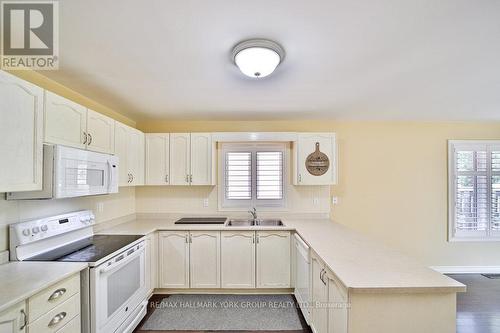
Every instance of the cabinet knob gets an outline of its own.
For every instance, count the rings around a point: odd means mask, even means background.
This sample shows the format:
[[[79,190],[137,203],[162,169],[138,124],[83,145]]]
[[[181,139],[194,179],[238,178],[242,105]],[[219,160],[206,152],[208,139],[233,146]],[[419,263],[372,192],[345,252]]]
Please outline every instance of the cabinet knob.
[[[52,301],[56,300],[66,293],[67,290],[64,288],[60,288],[53,292],[49,298],[48,297],[48,301]]]
[[[57,325],[58,324],[66,317],[67,313],[65,312],[61,312],[53,317],[51,321],[49,322],[48,327],[51,328]]]
[[[169,177],[168,173],[165,177],[165,182],[168,183],[169,181]]]

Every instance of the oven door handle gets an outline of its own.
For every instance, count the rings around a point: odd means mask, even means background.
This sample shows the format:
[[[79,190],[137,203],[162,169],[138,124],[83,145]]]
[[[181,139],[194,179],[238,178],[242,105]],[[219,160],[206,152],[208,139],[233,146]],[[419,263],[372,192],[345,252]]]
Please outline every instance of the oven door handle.
[[[98,272],[102,274],[112,270],[118,267],[126,264],[134,259],[144,253],[144,248],[142,245],[140,248],[136,250],[131,254],[117,261],[112,264],[102,268]]]

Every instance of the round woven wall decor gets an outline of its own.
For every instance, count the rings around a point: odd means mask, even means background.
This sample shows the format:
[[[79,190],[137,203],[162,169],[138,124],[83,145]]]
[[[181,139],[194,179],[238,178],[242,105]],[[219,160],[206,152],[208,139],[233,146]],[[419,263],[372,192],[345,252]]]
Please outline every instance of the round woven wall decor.
[[[312,175],[316,176],[320,176],[324,174],[328,171],[330,164],[328,156],[320,151],[320,146],[319,142],[316,142],[315,147],[315,151],[307,156],[305,164],[307,171]]]

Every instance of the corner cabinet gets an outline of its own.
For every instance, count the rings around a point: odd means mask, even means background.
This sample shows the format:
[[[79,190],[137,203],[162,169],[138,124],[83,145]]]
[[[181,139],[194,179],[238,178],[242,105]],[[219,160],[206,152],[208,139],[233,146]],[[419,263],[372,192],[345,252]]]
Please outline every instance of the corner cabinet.
[[[299,133],[297,139],[293,147],[293,167],[294,171],[293,182],[294,185],[332,185],[337,183],[337,156],[336,135],[333,133]],[[329,166],[326,172],[319,175],[315,175],[307,170],[306,163],[309,155],[314,153],[317,151],[324,154],[328,157]]]
[[[170,185],[215,185],[215,164],[216,160],[214,156],[215,152],[214,144],[210,133],[170,133]]]
[[[114,146],[115,154],[119,159],[119,186],[131,186],[144,185],[144,161],[145,157],[144,150],[144,134],[138,130],[118,122],[115,122],[114,139]]]
[[[26,306],[25,302],[21,302],[0,313],[0,332],[5,333],[13,333],[26,332],[27,321]]]
[[[53,144],[59,144],[92,151],[106,153],[114,153],[114,136],[115,121],[108,117],[99,113],[86,108],[79,104],[46,90],[45,95],[45,142]]]
[[[256,288],[291,288],[291,283],[290,279],[291,273],[291,258],[290,231],[256,231],[256,258],[257,262],[256,271],[257,275],[256,284]]]
[[[0,70],[0,131],[2,135],[2,141],[0,145],[0,155],[3,161],[7,161],[0,166],[0,192],[42,190],[42,172],[43,122],[43,89]]]

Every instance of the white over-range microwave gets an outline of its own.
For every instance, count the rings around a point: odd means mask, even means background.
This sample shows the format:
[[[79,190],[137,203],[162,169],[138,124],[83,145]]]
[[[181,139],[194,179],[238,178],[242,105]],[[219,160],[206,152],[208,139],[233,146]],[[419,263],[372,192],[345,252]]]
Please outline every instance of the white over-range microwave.
[[[44,145],[43,154],[43,188],[39,191],[17,192],[9,192],[6,196],[8,200],[39,199],[49,199],[66,198],[117,193],[118,191],[118,173],[119,161],[118,157],[111,155],[58,145]]]

